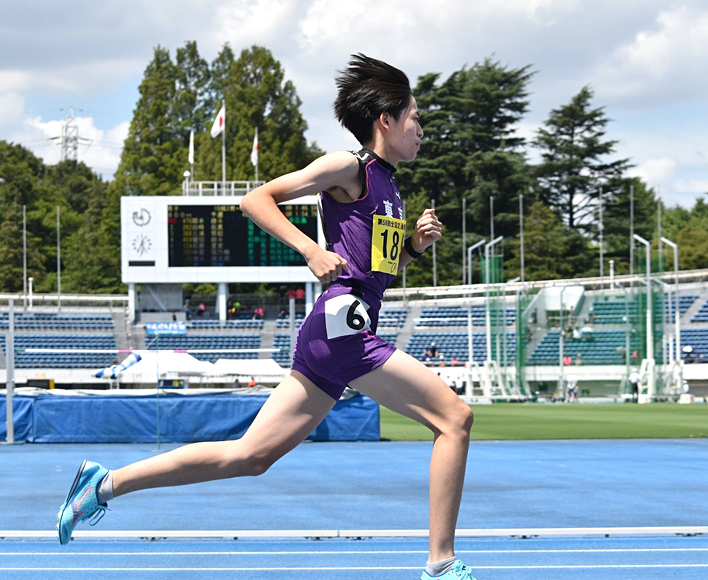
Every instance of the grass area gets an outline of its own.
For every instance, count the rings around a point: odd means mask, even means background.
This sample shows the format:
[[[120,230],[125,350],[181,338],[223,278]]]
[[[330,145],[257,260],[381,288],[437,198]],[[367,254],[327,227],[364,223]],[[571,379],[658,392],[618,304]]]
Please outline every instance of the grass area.
[[[656,403],[647,405],[625,404],[584,404],[580,405],[498,403],[490,405],[479,405],[471,406],[476,417],[472,433],[472,440],[532,440],[555,439],[693,438],[708,437],[708,405],[681,405],[670,403]],[[381,439],[386,440],[432,440],[430,431],[411,420],[381,407]]]

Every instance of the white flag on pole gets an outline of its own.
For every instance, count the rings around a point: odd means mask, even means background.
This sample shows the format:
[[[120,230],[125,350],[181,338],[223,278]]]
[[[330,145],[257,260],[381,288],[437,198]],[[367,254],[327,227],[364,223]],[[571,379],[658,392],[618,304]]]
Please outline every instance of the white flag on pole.
[[[215,119],[210,133],[212,138],[216,137],[224,131],[225,125],[225,103],[219,111]]]
[[[193,128],[190,132],[189,148],[188,161],[190,165],[194,165],[194,131]]]
[[[258,142],[258,129],[256,128],[251,155],[250,157],[252,165],[257,166],[258,164],[259,147]]]

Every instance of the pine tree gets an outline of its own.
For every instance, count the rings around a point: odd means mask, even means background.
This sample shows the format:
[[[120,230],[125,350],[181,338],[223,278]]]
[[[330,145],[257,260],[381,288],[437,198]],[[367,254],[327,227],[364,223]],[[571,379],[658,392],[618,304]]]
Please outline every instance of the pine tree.
[[[533,74],[528,67],[509,68],[487,57],[483,62],[456,72],[440,84],[440,74],[428,74],[420,77],[414,90],[425,135],[417,160],[398,172],[404,195],[414,193],[436,202],[437,212],[445,226],[443,239],[437,244],[438,263],[446,266],[438,269],[438,284],[455,284],[461,282],[462,247],[472,240],[491,235],[490,212],[490,198],[494,197],[495,235],[511,236],[518,232],[518,195],[530,188],[531,178],[523,150],[524,140],[515,135],[516,125],[528,108],[527,87]],[[432,283],[430,257],[416,261],[409,269],[410,278],[418,280],[417,270],[426,271],[420,274],[428,285]],[[467,226],[468,240],[462,240],[462,198],[467,199]]]
[[[568,104],[552,110],[544,126],[539,130],[533,143],[541,152],[542,161],[536,169],[541,198],[561,217],[566,225],[597,237],[597,217],[599,190],[603,187],[604,203],[608,207],[612,204],[624,185],[620,179],[630,165],[627,159],[611,161],[605,159],[614,152],[617,141],[606,139],[606,127],[609,121],[603,108],[591,108],[592,88],[586,85]]]

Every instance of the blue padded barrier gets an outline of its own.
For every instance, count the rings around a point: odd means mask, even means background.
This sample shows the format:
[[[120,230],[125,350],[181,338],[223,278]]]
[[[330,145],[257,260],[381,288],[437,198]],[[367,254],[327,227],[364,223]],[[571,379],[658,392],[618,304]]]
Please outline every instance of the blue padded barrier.
[[[37,396],[15,396],[13,403],[15,423],[15,440],[19,442],[50,443],[151,443],[157,440],[156,425],[157,402],[155,395],[84,395],[80,396],[41,394]],[[159,399],[161,441],[181,443],[235,439],[243,435],[269,395],[207,394],[170,394],[162,394]],[[378,404],[363,395],[338,401],[330,413],[308,438],[314,441],[378,441],[380,437]],[[0,416],[5,416],[6,403],[4,397],[0,401]],[[3,420],[0,432],[0,437],[4,440],[6,427]]]
[[[14,436],[15,442],[26,442],[30,440],[32,436],[33,418],[34,397],[30,397],[15,395],[13,398],[13,414]],[[0,396],[0,441],[5,442],[7,439],[7,424],[6,420],[7,412],[6,398]]]

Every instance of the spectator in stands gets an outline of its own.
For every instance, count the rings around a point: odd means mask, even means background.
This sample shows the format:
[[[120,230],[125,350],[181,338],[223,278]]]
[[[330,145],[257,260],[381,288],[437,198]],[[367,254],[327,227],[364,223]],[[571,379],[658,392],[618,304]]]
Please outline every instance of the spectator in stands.
[[[440,367],[444,367],[445,365],[445,356],[443,352],[439,350],[437,358],[439,368]]]
[[[576,356],[575,363],[576,366],[578,366],[582,365],[582,355],[579,351]]]
[[[197,312],[197,316],[202,317],[206,311],[206,307],[204,303],[202,302],[198,305]]]
[[[114,497],[140,490],[261,474],[305,439],[328,414],[348,386],[430,428],[433,440],[430,468],[428,558],[421,580],[474,580],[471,572],[454,554],[455,529],[462,497],[473,416],[469,406],[459,399],[435,373],[376,335],[376,322],[386,288],[390,286],[398,272],[442,237],[443,227],[433,208],[425,209],[414,223],[410,237],[402,238],[406,228],[402,201],[393,172],[399,162],[415,160],[423,137],[417,106],[405,73],[385,63],[360,54],[353,56],[347,69],[338,74],[335,115],[359,140],[363,149],[354,153],[343,151],[326,154],[304,168],[266,183],[246,194],[239,205],[244,215],[284,244],[299,252],[318,281],[327,285],[300,328],[291,371],[269,397],[244,435],[236,440],[189,444],[110,472],[97,463],[84,461],[56,520],[61,544],[68,544],[77,522],[101,517]],[[318,193],[325,230],[332,236],[324,249],[287,219],[277,202],[293,200]]]
[[[564,366],[568,366],[572,365],[573,360],[571,356],[569,355],[565,355],[563,358],[563,364]]]
[[[437,358],[437,349],[436,344],[433,340],[430,345],[428,350],[429,350],[431,358]]]
[[[453,368],[454,367],[458,366],[458,360],[456,356],[454,354],[451,358],[450,364]]]
[[[581,334],[581,338],[586,341],[590,342],[594,341],[594,331],[592,327],[588,325],[587,325],[580,329]]]
[[[252,388],[256,387],[258,383],[257,382],[254,377],[251,377],[248,384],[248,388]]]
[[[253,319],[258,320],[262,319],[264,315],[264,309],[260,306],[256,306],[254,309],[253,315]]]
[[[572,336],[573,340],[579,341],[583,339],[583,334],[580,328],[576,327],[575,327],[572,332]]]
[[[305,295],[305,290],[300,287],[296,289],[295,293],[295,297],[297,301],[304,301],[306,294]]]
[[[573,333],[573,328],[570,324],[565,328],[564,333],[564,339],[568,340],[572,339]]]

